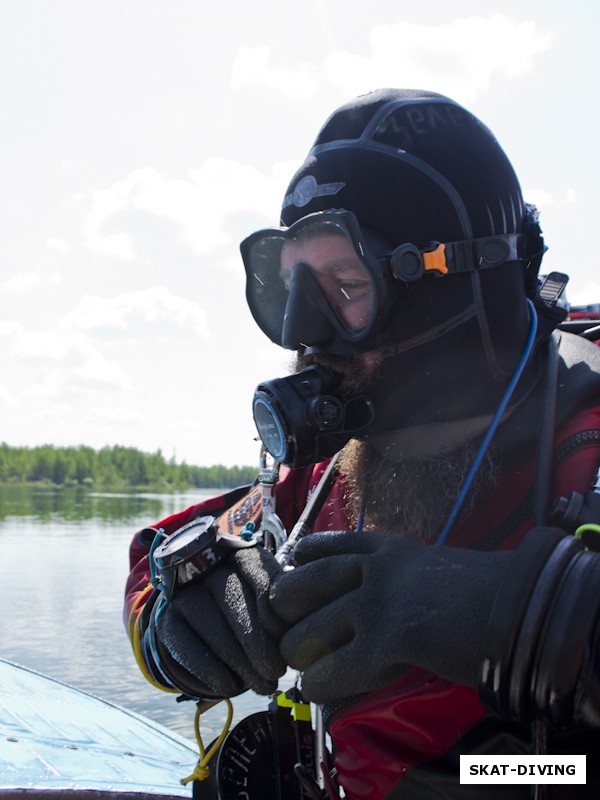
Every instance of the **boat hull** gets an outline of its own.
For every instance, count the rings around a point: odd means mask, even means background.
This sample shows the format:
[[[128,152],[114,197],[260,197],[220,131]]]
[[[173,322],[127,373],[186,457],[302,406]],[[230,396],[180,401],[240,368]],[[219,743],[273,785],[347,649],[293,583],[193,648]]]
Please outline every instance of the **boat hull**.
[[[192,798],[192,787],[181,785],[181,779],[192,772],[198,757],[194,743],[147,718],[13,663],[0,660],[0,798],[67,798],[73,800],[123,800],[127,797],[159,799]]]

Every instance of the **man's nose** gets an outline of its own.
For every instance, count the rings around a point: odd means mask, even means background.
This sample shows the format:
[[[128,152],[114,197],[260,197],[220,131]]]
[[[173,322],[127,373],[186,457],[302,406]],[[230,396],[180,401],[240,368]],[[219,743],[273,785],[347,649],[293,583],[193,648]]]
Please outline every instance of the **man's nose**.
[[[304,263],[300,263],[293,268],[289,284],[289,292],[283,320],[282,333],[282,344],[284,348],[295,350],[301,348],[325,343],[330,340],[334,333],[334,329],[331,323],[331,316],[332,312],[322,288],[316,276],[309,266]]]

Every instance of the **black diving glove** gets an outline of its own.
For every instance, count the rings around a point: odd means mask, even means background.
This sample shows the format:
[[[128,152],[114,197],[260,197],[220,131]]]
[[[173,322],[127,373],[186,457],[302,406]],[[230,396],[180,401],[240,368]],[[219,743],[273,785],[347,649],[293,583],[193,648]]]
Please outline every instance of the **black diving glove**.
[[[396,680],[411,666],[421,667],[453,682],[477,686],[487,626],[496,592],[514,556],[513,552],[493,553],[424,544],[385,533],[336,532],[311,534],[300,541],[293,554],[297,567],[280,575],[271,587],[270,598],[273,610],[290,627],[280,640],[280,652],[289,665],[303,672],[302,691],[306,698],[319,704],[373,690]]]
[[[278,641],[285,627],[269,608],[268,595],[270,584],[282,569],[267,550],[258,546],[232,552],[223,562],[196,582],[180,589],[166,606],[155,604],[150,623],[154,636],[153,659],[162,673],[176,688],[193,697],[206,698],[232,697],[250,689],[260,694],[271,694],[276,690],[278,678],[286,671],[286,665],[278,650]]]

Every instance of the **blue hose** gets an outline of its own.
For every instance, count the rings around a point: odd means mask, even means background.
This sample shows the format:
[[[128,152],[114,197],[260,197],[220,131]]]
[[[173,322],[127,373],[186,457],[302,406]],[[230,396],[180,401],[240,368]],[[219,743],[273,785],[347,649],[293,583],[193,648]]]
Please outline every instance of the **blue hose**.
[[[441,531],[436,542],[437,545],[442,545],[448,536],[465,499],[471,487],[473,480],[511,398],[531,354],[534,344],[537,331],[537,314],[532,301],[528,300],[530,319],[530,327],[528,337],[520,361],[517,366],[510,382],[473,462],[452,510]]]

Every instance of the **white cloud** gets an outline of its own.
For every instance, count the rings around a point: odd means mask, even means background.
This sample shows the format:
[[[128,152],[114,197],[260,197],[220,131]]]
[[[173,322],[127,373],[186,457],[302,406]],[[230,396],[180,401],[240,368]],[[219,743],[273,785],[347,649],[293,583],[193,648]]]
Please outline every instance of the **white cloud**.
[[[23,325],[21,323],[9,320],[0,320],[0,337],[6,337],[11,336],[13,337],[18,336],[23,333],[24,329]]]
[[[61,282],[62,278],[60,271],[48,271],[45,264],[42,263],[42,272],[38,272],[30,270],[23,270],[19,271],[2,283],[0,285],[0,291],[10,293],[17,295],[24,295],[34,290],[44,286],[55,285]]]
[[[272,64],[272,50],[266,45],[240,48],[233,63],[230,84],[234,90],[251,86],[266,87],[286,97],[308,99],[316,95],[321,82],[325,80],[342,89],[346,96],[352,97],[382,86],[408,86],[425,89],[433,88],[465,102],[474,100],[497,78],[514,79],[532,70],[537,56],[547,51],[553,44],[554,36],[551,31],[543,31],[534,20],[517,20],[499,13],[488,17],[476,16],[462,18],[437,26],[403,22],[391,25],[381,24],[372,28],[369,37],[372,52],[366,56],[348,52],[333,52],[321,63],[304,61],[293,69]]]
[[[95,423],[99,422],[103,423],[107,422],[122,425],[129,425],[143,422],[144,418],[137,407],[136,408],[110,407],[112,408],[94,406],[89,408],[86,414],[86,419],[88,422]]]
[[[587,306],[588,304],[600,302],[600,282],[592,280],[582,284],[578,290],[571,293],[568,288],[567,291],[568,299],[571,305],[580,305]]]
[[[12,392],[4,386],[0,384],[0,404],[12,409],[18,408],[18,402],[16,398]]]
[[[90,349],[86,354],[86,358],[80,369],[74,372],[70,377],[71,382],[74,387],[83,389],[99,387],[106,388],[111,387],[126,390],[132,385],[129,377],[119,363],[105,356],[99,351]],[[58,382],[62,382],[62,376],[59,372],[55,374]]]
[[[209,338],[205,312],[197,303],[178,297],[162,286],[153,286],[141,291],[122,293],[113,298],[106,298],[90,295],[83,296],[75,307],[62,320],[61,327],[68,330],[73,329],[81,331],[100,331],[113,333],[128,334],[134,337],[158,335],[163,336],[179,332]]]
[[[535,58],[550,48],[553,41],[553,33],[539,30],[537,23],[528,20],[519,21],[498,14],[488,17],[471,17],[457,20],[443,25],[431,26],[402,22],[392,25],[377,25],[370,33],[372,53],[368,56],[339,52],[330,54],[324,64],[324,72],[328,79],[350,96],[382,86],[408,86],[426,89],[432,88],[462,101],[471,101],[488,88],[493,79],[500,77],[512,79],[532,70]]]
[[[95,251],[104,256],[113,257],[126,261],[134,261],[136,258],[136,253],[130,236],[125,233],[122,232],[114,234],[110,234],[102,236],[90,235],[90,242]]]
[[[111,385],[123,390],[129,386],[129,378],[119,364],[106,356],[88,340],[72,332],[46,330],[36,331],[29,330],[18,324],[9,322],[0,326],[0,334],[9,337],[2,354],[7,362],[4,368],[6,375],[22,367],[26,369],[27,383],[22,385],[22,396],[37,396],[56,397],[77,389]]]
[[[244,165],[229,159],[214,157],[207,160],[201,168],[191,171],[190,176],[198,191],[202,192],[203,200],[206,205],[204,210],[209,212],[208,218],[205,222],[199,236],[195,236],[197,249],[202,246],[203,233],[215,223],[222,225],[220,218],[225,214],[236,214],[246,211],[271,215],[274,209],[279,210],[282,193],[282,172],[279,166],[274,167],[271,175],[266,175],[252,166]],[[203,220],[195,220],[197,230],[199,221],[202,226]],[[223,244],[228,244],[230,240],[228,235]],[[205,246],[203,252],[210,248]]]
[[[199,168],[191,170],[187,179],[168,178],[149,166],[136,170],[107,189],[93,192],[91,210],[86,226],[86,234],[90,247],[101,254],[132,261],[137,255],[136,242],[156,240],[156,216],[174,224],[182,242],[198,256],[231,243],[231,236],[226,227],[229,216],[247,210],[255,214],[263,212],[270,216],[278,209],[282,191],[282,170],[275,168],[272,176],[263,175],[256,168],[242,165],[230,159],[211,157]]]
[[[69,252],[70,248],[69,244],[64,240],[58,237],[49,237],[46,241],[46,247],[51,250],[61,254],[66,254]]]
[[[552,192],[548,190],[534,187],[524,190],[523,194],[526,201],[535,205],[541,210],[553,206],[558,206],[571,205],[577,203],[578,199],[577,194],[573,188],[569,187]]]
[[[2,291],[18,293],[19,294],[27,292],[40,285],[41,281],[40,275],[34,272],[28,271],[30,272],[19,272],[11,278],[2,283],[1,287]]]
[[[315,95],[318,86],[315,68],[306,63],[302,63],[294,68],[275,68],[270,66],[271,54],[270,48],[264,45],[253,47],[242,46],[233,61],[230,83],[231,89],[240,89],[250,85],[266,87],[290,98],[307,99]]]
[[[80,341],[70,337],[50,331],[32,331],[22,328],[13,344],[12,351],[12,356],[21,359],[46,363],[57,362],[74,365],[83,363],[85,344]]]
[[[544,208],[555,204],[556,198],[554,194],[546,190],[538,188],[530,188],[522,192],[526,202],[531,203],[536,206],[540,210]]]

